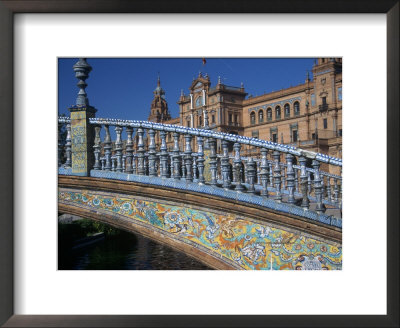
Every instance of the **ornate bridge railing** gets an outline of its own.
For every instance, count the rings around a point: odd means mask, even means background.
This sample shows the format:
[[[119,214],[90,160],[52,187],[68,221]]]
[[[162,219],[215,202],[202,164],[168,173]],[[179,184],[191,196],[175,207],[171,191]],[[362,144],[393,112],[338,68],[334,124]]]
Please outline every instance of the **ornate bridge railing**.
[[[341,168],[343,160],[318,153],[310,152],[290,146],[263,140],[217,132],[205,129],[196,129],[144,121],[88,118],[89,128],[93,128],[91,175],[99,177],[107,176],[99,173],[124,173],[128,175],[147,176],[146,181],[159,179],[184,182],[223,190],[255,195],[281,203],[326,217],[326,208],[338,209],[333,215],[339,218],[342,206],[341,195],[342,177],[319,170],[321,163],[327,164]],[[60,173],[71,174],[72,152],[71,129],[71,120],[67,117],[59,117],[59,128],[66,126],[66,137],[64,141],[59,138],[59,159]],[[259,156],[241,157],[242,146],[250,146],[258,149]],[[110,127],[114,128],[116,139],[112,141]],[[341,220],[327,220],[341,227]],[[173,141],[167,142],[167,134],[172,134]],[[104,140],[100,140],[103,128],[105,133]],[[126,135],[126,140],[122,140],[123,130]],[[217,143],[221,149],[220,153],[217,152]],[[168,149],[168,142],[174,145]],[[108,177],[116,177],[112,174]]]

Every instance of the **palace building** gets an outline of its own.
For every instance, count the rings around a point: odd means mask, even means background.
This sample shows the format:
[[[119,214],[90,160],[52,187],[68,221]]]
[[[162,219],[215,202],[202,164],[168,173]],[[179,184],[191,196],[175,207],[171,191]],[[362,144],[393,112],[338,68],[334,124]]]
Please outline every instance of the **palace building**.
[[[243,84],[239,87],[224,85],[219,78],[217,85],[213,86],[207,74],[198,76],[191,84],[187,95],[182,91],[178,101],[180,116],[171,120],[166,101],[164,97],[165,93],[161,87],[159,78],[153,99],[149,121],[180,125],[195,128],[206,128],[223,132],[257,138],[290,145],[311,151],[318,152],[341,158],[342,154],[342,58],[318,58],[312,68],[312,81],[308,73],[304,83],[288,88],[254,97],[248,95],[245,90]],[[256,150],[250,148],[242,150],[244,155],[251,153]]]

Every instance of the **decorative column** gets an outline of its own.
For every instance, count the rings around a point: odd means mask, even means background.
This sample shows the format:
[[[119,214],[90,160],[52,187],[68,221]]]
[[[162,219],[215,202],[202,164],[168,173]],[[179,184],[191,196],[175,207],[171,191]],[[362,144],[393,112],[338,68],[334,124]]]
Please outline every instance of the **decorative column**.
[[[240,155],[241,144],[237,142],[235,142],[233,147],[235,152],[234,159],[234,181],[236,184],[235,190],[238,191],[242,191],[246,188],[242,185],[242,163]]]
[[[286,173],[287,175],[287,179],[288,199],[288,203],[293,204],[295,203],[294,193],[295,185],[295,172],[293,168],[293,160],[294,156],[290,154],[286,154],[287,169]]]
[[[95,125],[94,130],[95,128],[95,134],[94,147],[93,145],[94,151],[95,161],[93,169],[96,170],[100,170],[101,166],[100,161],[100,156],[101,142],[100,133],[101,129],[101,125]]]
[[[316,212],[321,213],[325,212],[326,208],[322,201],[322,186],[319,169],[320,168],[320,164],[317,160],[313,160],[312,165],[314,169],[314,186],[316,201]]]
[[[180,180],[181,176],[180,168],[181,160],[179,145],[179,133],[175,132],[173,134],[174,141],[173,156],[172,155],[173,161],[173,178],[177,180]]]
[[[302,200],[301,207],[307,209],[309,208],[308,189],[308,175],[306,169],[306,159],[303,155],[299,158],[300,166],[300,182],[301,186]]]
[[[122,141],[121,136],[123,128],[121,126],[117,126],[116,125],[115,130],[117,136],[116,138],[115,145],[116,169],[114,169],[118,172],[122,172]]]
[[[210,155],[209,154],[210,162],[209,162],[211,174],[211,179],[210,184],[216,186],[217,184],[217,164],[216,145],[216,141],[214,138],[210,137],[209,139]]]
[[[197,138],[197,150],[198,148],[197,164],[199,175],[198,180],[199,184],[203,184],[205,183],[204,172],[204,161],[203,142],[203,137],[199,136]]]
[[[105,170],[111,170],[111,151],[112,147],[111,142],[111,138],[108,125],[106,125],[104,126],[106,135],[105,136],[104,143],[104,147],[105,165]]]
[[[157,176],[157,172],[155,167],[156,155],[155,135],[155,133],[154,129],[150,129],[148,132],[150,139],[149,145],[148,148],[149,149],[148,153],[149,157],[148,158],[149,172],[149,176],[153,177]]]
[[[161,177],[163,178],[167,178],[169,177],[168,162],[168,155],[166,141],[166,132],[164,131],[160,131],[161,144],[160,149],[160,164],[161,168],[160,169]]]
[[[73,67],[76,77],[79,81],[77,85],[79,88],[78,96],[75,105],[69,108],[71,121],[71,136],[72,166],[72,174],[82,176],[90,176],[90,170],[93,166],[94,161],[93,144],[94,133],[93,128],[89,123],[89,119],[95,117],[96,109],[89,105],[89,101],[86,94],[85,89],[87,85],[85,81],[89,77],[89,73],[93,68],[87,63],[85,58],[80,58],[78,62]]]
[[[252,157],[249,157],[247,162],[246,164],[247,178],[249,186],[247,192],[250,193],[254,194],[255,192],[255,188],[254,186],[256,174],[256,164],[253,159]]]
[[[133,169],[132,165],[133,159],[133,142],[132,138],[133,128],[131,127],[126,127],[127,140],[126,143],[126,167],[125,169],[126,173],[130,174],[133,173]]]
[[[273,155],[274,161],[274,170],[273,168],[274,175],[275,195],[275,200],[279,202],[283,201],[282,200],[281,187],[281,174],[280,161],[279,163],[280,157],[280,152],[278,151],[274,151]]]
[[[137,129],[138,141],[138,145],[137,143],[138,148],[137,153],[138,163],[137,167],[138,175],[145,175],[145,170],[144,155],[145,151],[144,146],[144,141],[143,139],[144,131],[141,127]]]
[[[336,205],[339,205],[339,193],[338,178],[334,178],[334,201]]]
[[[271,161],[269,161],[269,183],[270,187],[274,187],[273,182],[273,162]]]
[[[331,185],[330,180],[331,180],[330,176],[326,176],[327,182],[326,189],[327,187],[327,197],[330,202],[332,197],[331,189]]]
[[[299,193],[299,171],[296,167],[294,170],[295,174],[295,192],[298,193]]]
[[[268,183],[269,167],[267,157],[268,151],[269,150],[265,148],[261,148],[260,152],[261,152],[262,159],[261,157],[261,163],[260,167],[261,169],[260,176],[262,187],[261,195],[264,196],[268,197]]]
[[[193,162],[192,161],[192,150],[191,145],[192,139],[192,135],[188,134],[186,134],[185,137],[186,142],[185,147],[184,158],[185,162],[186,170],[185,180],[188,182],[192,182],[193,181],[192,172],[193,168],[192,167]]]
[[[71,124],[68,123],[66,127],[67,131],[66,142],[66,161],[65,166],[67,167],[71,167],[72,163],[72,157],[71,159],[72,154],[71,147],[72,146],[71,139]]]
[[[58,123],[58,166],[59,168],[62,164],[62,156],[63,146],[61,138],[61,132],[63,124],[62,123]]]
[[[197,160],[197,153],[192,153],[193,163],[193,180],[197,180],[198,178],[197,171],[198,173]]]
[[[205,108],[203,111],[204,121],[204,128],[208,128],[209,127],[208,112]]]
[[[230,189],[231,185],[230,170],[229,157],[228,150],[229,142],[226,140],[222,140],[222,145],[223,155],[221,161],[221,167],[223,184],[222,187],[226,189]]]

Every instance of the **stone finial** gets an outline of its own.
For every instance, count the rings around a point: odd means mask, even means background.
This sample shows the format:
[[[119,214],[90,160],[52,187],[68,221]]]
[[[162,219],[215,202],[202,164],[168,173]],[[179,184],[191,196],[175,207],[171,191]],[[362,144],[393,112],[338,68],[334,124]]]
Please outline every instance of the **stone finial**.
[[[92,67],[87,63],[86,58],[80,58],[78,61],[73,67],[75,74],[76,78],[80,81],[76,84],[80,89],[78,93],[78,96],[76,100],[76,106],[89,106],[89,102],[85,89],[87,87],[86,80],[89,76],[89,74],[92,69]]]
[[[241,82],[241,89],[244,89],[244,84],[245,83]]]
[[[218,76],[218,84],[221,84],[221,78],[222,77]]]
[[[181,97],[184,97],[184,92],[182,88],[181,91]]]

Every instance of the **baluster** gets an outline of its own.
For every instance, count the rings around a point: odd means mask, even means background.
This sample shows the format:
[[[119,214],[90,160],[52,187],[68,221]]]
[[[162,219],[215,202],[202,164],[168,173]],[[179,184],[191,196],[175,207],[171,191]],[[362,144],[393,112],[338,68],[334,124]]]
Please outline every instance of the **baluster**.
[[[181,164],[182,174],[182,178],[185,179],[186,177],[186,169],[185,162],[184,153],[181,153]]]
[[[307,171],[307,177],[308,189],[308,193],[310,196],[312,191],[312,187],[311,180],[312,182],[311,176],[311,172],[309,171]]]
[[[111,151],[112,147],[111,142],[111,138],[108,125],[106,125],[104,126],[106,135],[105,134],[104,145],[105,163],[105,170],[111,170]]]
[[[146,170],[145,169],[144,157],[145,157],[144,153],[145,153],[143,137],[144,133],[143,127],[142,129],[141,127],[137,129],[138,141],[138,145],[137,143],[138,148],[137,153],[138,163],[137,167],[138,175],[145,175]]]
[[[197,139],[198,152],[197,163],[199,175],[198,180],[199,184],[203,184],[205,183],[204,170],[204,161],[205,161],[204,157],[203,142],[204,142],[203,137],[198,136]]]
[[[228,190],[231,186],[230,170],[229,155],[228,150],[229,142],[226,140],[222,140],[222,145],[223,155],[221,161],[221,170],[223,183],[222,187]]]
[[[210,184],[216,186],[217,184],[217,164],[216,145],[216,141],[214,138],[210,137],[208,140],[209,142],[210,152],[209,159],[210,157],[210,162],[211,179]]]
[[[281,190],[285,190],[286,188],[286,179],[285,168],[285,164],[283,163],[282,162],[280,166],[281,168],[281,180],[282,184],[281,186]]]
[[[111,171],[115,171],[116,169],[116,156],[114,155],[112,156],[111,157],[111,162],[112,164]]]
[[[264,196],[268,197],[268,184],[269,176],[268,178],[269,172],[269,167],[267,157],[268,153],[268,149],[264,148],[261,148],[261,155],[262,155],[260,168],[261,168],[260,176],[262,187],[261,195]]]
[[[319,169],[320,168],[320,164],[317,160],[313,160],[312,165],[314,169],[314,191],[316,199],[317,204],[316,205],[316,212],[321,213],[325,212],[326,209],[324,203],[323,205],[322,199],[323,187],[321,181]]]
[[[235,142],[234,145],[235,156],[234,161],[235,177],[235,181],[236,185],[235,190],[240,192],[244,190],[245,189],[243,185],[242,184],[242,163],[240,155],[241,144],[237,142]]]
[[[132,138],[133,128],[131,127],[126,127],[127,140],[126,143],[126,148],[125,153],[126,151],[126,157],[125,172],[129,174],[133,173],[132,161],[133,153],[133,142]]]
[[[160,173],[162,178],[167,178],[169,177],[168,166],[168,156],[166,140],[166,134],[168,134],[164,131],[160,131],[161,144],[160,149],[160,166],[161,166],[160,170],[161,172]]]
[[[269,183],[270,187],[274,187],[273,182],[273,162],[271,161],[269,161]]]
[[[294,181],[297,194],[298,193],[300,192],[299,189],[300,191],[299,186],[299,179],[300,181],[299,177],[300,173],[299,175],[299,169],[295,168],[297,169],[294,169]]]
[[[105,157],[101,157],[100,159],[101,163],[101,170],[104,170],[105,168]]]
[[[293,160],[294,156],[291,154],[286,154],[287,169],[286,171],[287,177],[286,182],[287,180],[288,198],[288,203],[293,204],[295,203],[294,192],[295,182],[294,184],[295,176],[295,172],[293,168]]]
[[[126,156],[124,153],[122,156],[122,171],[125,172],[126,168]]]
[[[133,174],[137,174],[137,167],[136,165],[137,155],[133,154],[132,155],[132,172]]]
[[[70,167],[71,167],[72,163],[72,157],[71,159],[72,153],[72,148],[71,150],[72,145],[71,140],[71,124],[68,123],[66,127],[67,132],[66,141],[65,152],[66,150],[66,159],[65,166]]]
[[[249,186],[247,192],[250,193],[255,193],[254,182],[255,184],[256,172],[256,164],[253,159],[252,157],[249,157],[247,162],[246,169],[247,173],[248,181]]]
[[[280,161],[279,163],[280,157],[280,152],[278,151],[274,151],[273,155],[274,161],[274,170],[273,168],[274,175],[275,195],[275,200],[279,202],[282,201],[281,186],[281,174]]]
[[[193,180],[197,180],[198,176],[197,175],[198,170],[197,165],[197,153],[193,153],[192,155],[193,161]]]
[[[335,204],[339,205],[339,193],[338,178],[334,178],[334,200]]]
[[[122,172],[122,143],[121,136],[123,128],[120,126],[116,126],[115,129],[116,135],[117,135],[115,143],[115,150],[116,164],[115,171],[120,172]]]
[[[180,180],[181,176],[181,169],[180,165],[181,163],[181,159],[179,145],[179,133],[175,132],[173,134],[174,141],[173,156],[172,155],[173,161],[173,168],[174,166],[173,174],[173,178],[177,180]]]
[[[186,134],[185,137],[186,142],[185,147],[184,158],[186,170],[185,180],[188,182],[192,182],[193,181],[192,174],[193,169],[192,166],[193,162],[192,161],[192,150],[191,145],[192,139],[192,135],[188,134]]]
[[[327,187],[327,198],[330,202],[332,199],[331,185],[330,180],[331,182],[331,178],[330,176],[326,176],[327,180],[326,189]]]
[[[101,126],[99,125],[95,125],[94,129],[95,131],[95,135],[94,144],[93,149],[94,147],[94,153],[95,161],[93,169],[95,170],[99,170],[100,168],[100,156],[101,140],[100,136]]]
[[[150,129],[148,132],[148,134],[150,138],[150,140],[148,148],[149,149],[148,154],[148,162],[149,176],[153,177],[157,176],[157,173],[155,165],[156,159],[156,150],[155,137],[155,133],[154,129]]]
[[[301,156],[299,159],[300,165],[300,183],[301,187],[302,199],[301,207],[307,209],[309,208],[308,189],[308,179],[309,175],[307,174],[306,167],[306,161],[307,161],[305,157]]]
[[[256,161],[256,179],[257,183],[256,181],[257,184],[261,184],[260,177],[261,170],[260,166],[260,164],[261,166],[260,161]]]

